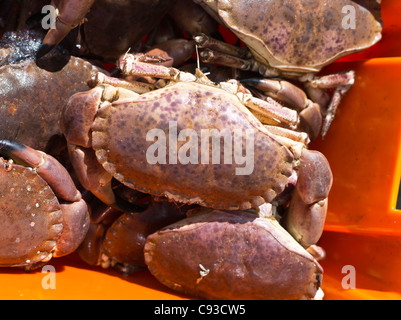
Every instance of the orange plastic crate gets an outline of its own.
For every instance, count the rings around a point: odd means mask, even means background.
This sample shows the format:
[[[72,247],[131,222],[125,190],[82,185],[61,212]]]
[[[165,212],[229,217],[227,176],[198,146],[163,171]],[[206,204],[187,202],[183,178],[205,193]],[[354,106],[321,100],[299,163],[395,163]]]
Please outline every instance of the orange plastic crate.
[[[345,99],[333,124],[324,141],[316,141],[311,147],[320,150],[327,156],[333,171],[334,181],[329,198],[329,208],[324,234],[319,244],[327,250],[327,258],[322,262],[325,272],[323,285],[327,298],[401,298],[401,278],[397,275],[401,267],[401,210],[396,210],[396,204],[401,175],[401,106],[398,98],[401,87],[401,57],[371,59],[367,61],[341,64],[341,68],[350,67],[356,71],[356,83]],[[357,290],[342,290],[341,281],[344,276],[340,271],[345,264],[355,266]]]
[[[382,13],[384,24],[383,37],[380,43],[362,53],[349,56],[325,69],[326,73],[347,69],[356,70],[356,82],[341,104],[335,120],[324,141],[319,140],[312,143],[311,148],[319,150],[325,154],[331,165],[334,177],[334,183],[329,199],[329,209],[324,233],[319,243],[327,251],[327,257],[321,263],[325,270],[322,287],[325,293],[325,299],[401,299],[401,211],[395,208],[401,176],[401,49],[401,0],[382,0]],[[186,299],[190,297],[179,295],[158,283],[146,270],[126,277],[120,275],[117,271],[91,267],[82,262],[76,254],[62,258],[54,259],[49,263],[56,268],[56,289],[44,289],[42,285],[45,275],[39,270],[27,273],[11,268],[1,268],[0,273],[0,299]],[[343,289],[342,282],[346,274],[342,273],[342,267],[351,265],[355,268],[355,289]]]
[[[396,206],[401,177],[401,102],[399,95],[401,88],[401,22],[399,18],[401,11],[401,1],[393,0],[383,0],[382,5],[382,15],[384,23],[383,38],[378,44],[362,53],[346,57],[342,61],[326,68],[325,73],[347,69],[356,70],[356,82],[343,101],[336,117],[325,139],[313,142],[310,148],[316,148],[325,154],[333,170],[334,182],[329,198],[329,209],[324,233],[319,243],[327,251],[327,258],[320,262],[326,271],[323,277],[323,288],[326,299],[401,299],[401,211]],[[355,289],[344,289],[342,283],[349,274],[346,270],[342,271],[343,266],[353,266],[355,271]]]

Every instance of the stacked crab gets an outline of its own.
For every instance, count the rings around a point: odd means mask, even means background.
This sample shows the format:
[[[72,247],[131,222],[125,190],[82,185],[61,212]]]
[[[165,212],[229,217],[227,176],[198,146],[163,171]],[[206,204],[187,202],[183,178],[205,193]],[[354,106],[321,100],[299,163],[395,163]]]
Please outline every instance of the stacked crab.
[[[77,250],[84,261],[92,265],[113,266],[127,273],[145,267],[163,284],[180,292],[210,299],[310,299],[321,297],[320,287],[323,271],[318,262],[325,254],[316,244],[322,234],[333,177],[327,160],[321,153],[307,149],[310,141],[327,132],[341,99],[354,83],[353,71],[317,77],[321,68],[344,55],[365,49],[378,41],[381,35],[380,8],[376,1],[276,1],[188,1],[127,2],[88,1],[56,1],[60,12],[54,28],[47,33],[37,53],[37,63],[48,56],[67,34],[75,34],[73,54],[109,61],[119,57],[115,70],[98,72],[89,82],[90,90],[73,94],[61,111],[52,111],[60,117],[60,129],[65,139],[69,157],[65,161],[70,173],[51,156],[18,143],[3,139],[1,165],[0,229],[8,231],[1,236],[0,265],[35,267],[55,257]],[[343,27],[343,6],[352,6],[363,23],[353,30]],[[231,30],[246,46],[228,44],[219,33],[219,25]],[[96,41],[99,30],[112,39],[112,44]],[[17,196],[26,198],[26,206],[12,206]],[[195,44],[200,50],[201,62],[193,63]],[[134,14],[144,20],[139,29],[132,23]],[[99,24],[105,10],[111,12],[108,23]],[[130,47],[144,53],[127,54]]]

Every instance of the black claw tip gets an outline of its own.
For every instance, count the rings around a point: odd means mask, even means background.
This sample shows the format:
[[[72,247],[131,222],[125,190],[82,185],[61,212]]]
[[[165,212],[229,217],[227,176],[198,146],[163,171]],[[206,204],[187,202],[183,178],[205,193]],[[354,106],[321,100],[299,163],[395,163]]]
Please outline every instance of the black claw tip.
[[[246,79],[241,79],[239,80],[241,84],[252,86],[256,86],[257,85],[261,82],[261,79],[257,78],[250,78]]]
[[[39,59],[45,55],[49,52],[55,47],[54,45],[42,44],[41,44],[37,52],[36,53],[36,58]]]
[[[0,153],[6,154],[9,152],[17,151],[19,150],[23,150],[26,148],[23,144],[5,139],[0,139]]]

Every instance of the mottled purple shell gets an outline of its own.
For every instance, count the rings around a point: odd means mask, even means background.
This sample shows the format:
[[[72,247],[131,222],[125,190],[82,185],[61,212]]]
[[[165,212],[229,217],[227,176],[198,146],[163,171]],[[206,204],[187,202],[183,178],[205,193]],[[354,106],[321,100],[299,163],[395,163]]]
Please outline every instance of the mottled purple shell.
[[[345,55],[365,49],[371,46],[381,39],[382,25],[375,18],[380,10],[380,6],[376,1],[324,0],[268,0],[264,1],[254,0],[242,1],[216,0],[218,14],[220,18],[248,47],[258,61],[282,70],[301,72],[317,72],[324,66]],[[355,28],[347,28],[350,23],[349,18],[355,18]]]
[[[62,109],[72,94],[87,89],[87,82],[99,69],[87,62],[79,58],[71,57],[68,63],[62,70],[55,72],[49,72],[38,67],[34,61],[25,61],[18,64],[8,65],[0,68],[0,136],[5,139],[11,139],[43,151],[47,151],[53,138],[62,134],[60,129],[59,122]]]
[[[157,196],[165,196],[176,201],[188,203],[198,203],[205,206],[224,209],[244,209],[257,206],[270,201],[278,194],[282,192],[292,171],[293,156],[288,149],[270,135],[261,124],[239,100],[236,96],[232,95],[221,89],[196,83],[177,83],[171,86],[156,90],[128,100],[114,102],[101,108],[98,112],[92,128],[92,145],[100,162],[106,170],[121,182],[131,188]],[[254,153],[248,152],[248,156],[253,155],[253,159],[249,160],[249,166],[253,165],[252,174],[236,175],[236,169],[247,164],[239,165],[232,156],[232,165],[222,159],[222,145],[220,154],[221,164],[212,164],[211,157],[213,145],[211,141],[207,150],[209,157],[209,164],[201,164],[201,133],[202,129],[228,130],[230,134],[237,130],[241,130],[243,143],[241,149],[243,155],[247,155],[245,139],[247,128],[254,133]],[[146,140],[148,132],[153,129],[160,129],[165,133],[167,144],[169,141],[169,122],[177,122],[177,133],[184,129],[193,129],[198,135],[194,140],[199,152],[198,164],[184,164],[179,161],[173,165],[169,160],[169,147],[166,148],[166,164],[150,164],[146,155],[149,147],[155,144],[156,139]],[[177,151],[186,143],[188,140],[177,142]],[[234,153],[234,144],[230,150]]]
[[[13,164],[11,171],[7,167],[6,162],[0,157],[0,266],[27,266],[39,262],[48,256],[54,250],[63,229],[63,218],[61,209],[58,200],[53,192],[46,182],[37,174],[29,168]]]
[[[145,245],[145,260],[151,272],[160,282],[169,287],[180,292],[210,299],[309,299],[314,297],[320,285],[323,270],[316,260],[306,251],[273,219],[259,218],[255,215],[245,212],[226,212],[214,210],[213,212],[190,217],[173,224],[149,236]]]

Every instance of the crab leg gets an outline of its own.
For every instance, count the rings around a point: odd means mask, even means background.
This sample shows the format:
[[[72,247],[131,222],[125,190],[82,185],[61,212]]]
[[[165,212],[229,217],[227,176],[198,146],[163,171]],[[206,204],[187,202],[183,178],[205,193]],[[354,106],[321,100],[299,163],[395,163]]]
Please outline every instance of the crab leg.
[[[106,172],[96,159],[95,152],[91,149],[69,144],[68,147],[69,157],[80,182],[84,188],[92,193],[103,202],[109,205],[115,204],[116,200],[114,193],[113,193],[111,184],[112,176]]]
[[[342,99],[354,83],[355,77],[355,72],[351,70],[347,72],[332,74],[320,77],[315,77],[310,81],[307,82],[306,85],[314,89],[330,89],[334,88],[334,92],[327,109],[325,117],[323,121],[322,130],[321,134],[323,138],[326,134],[331,124],[334,119],[337,109]]]
[[[328,195],[332,185],[333,179],[331,170],[327,160],[320,152],[303,149],[300,161],[298,179],[288,211],[284,219],[284,224],[286,229],[300,244],[306,248],[316,243],[319,239],[322,233],[327,211]]]
[[[255,115],[261,119],[265,118],[266,119],[283,125],[290,128],[295,129],[299,121],[297,112],[288,108],[284,107],[271,98],[264,100],[259,99],[252,96],[247,89],[243,87],[240,83],[234,80],[234,82],[226,82],[220,83],[220,87],[225,90],[237,95],[240,100],[250,109],[255,112]],[[124,74],[151,76],[165,79],[169,79],[179,81],[187,81],[189,82],[197,80],[206,84],[213,84],[198,68],[195,76],[190,73],[184,72],[174,68],[160,65],[154,65],[147,62],[141,62],[147,59],[146,55],[140,54],[136,55],[126,54],[119,60],[119,65]]]
[[[155,56],[150,56],[145,54],[139,53],[141,54],[126,54],[119,59],[118,64],[119,68],[122,70],[123,74],[129,75],[142,76],[146,76],[182,81],[195,81],[195,76],[191,74],[186,72],[182,72],[176,68],[170,67],[166,67],[157,63],[165,61],[165,59]]]
[[[201,33],[195,36],[194,39],[199,48],[207,48],[213,51],[216,51],[220,53],[239,58],[246,59],[250,59],[252,56],[249,50],[245,47],[238,47],[213,38]]]
[[[310,85],[315,88],[320,88],[327,89],[341,87],[346,87],[354,85],[355,73],[353,70],[347,72],[341,73],[330,74],[325,76],[318,77],[314,77],[310,82]]]
[[[226,66],[237,69],[244,70],[244,71],[253,70],[251,60],[241,58],[206,48],[200,52],[200,55],[202,62],[207,63],[221,65]]]
[[[204,34],[198,34],[194,39],[199,48],[204,48],[200,55],[204,63],[218,64],[246,71],[252,71],[257,72],[266,77],[280,76],[280,71],[262,64],[255,60],[247,49],[240,48],[209,37]]]
[[[95,76],[94,75],[88,84],[91,88],[95,88],[98,84],[105,84],[129,90],[139,94],[145,93],[151,91],[155,89],[155,86],[152,84],[137,81],[133,80],[127,80],[108,76],[100,72],[98,72]]]
[[[251,96],[247,96],[242,102],[250,109],[262,115],[262,117],[266,117],[270,118],[291,129],[295,129],[299,121],[299,119],[296,111],[290,109],[282,106],[274,100],[270,98],[265,101]]]
[[[276,126],[270,125],[264,125],[265,128],[270,132],[275,135],[289,139],[295,142],[299,142],[306,146],[310,143],[310,140],[308,135],[304,132],[300,132]]]
[[[322,118],[320,106],[309,99],[303,90],[302,90],[288,81],[262,78],[264,79],[254,78],[241,80],[241,83],[251,86],[261,91],[265,94],[284,103],[290,107],[293,108],[299,112],[300,122],[300,129],[308,133],[311,140],[314,140],[319,134],[322,124]]]
[[[188,60],[195,50],[192,42],[184,39],[172,39],[157,45],[149,49],[145,54],[139,53],[131,55],[125,55],[120,60],[121,67],[124,73],[134,75],[137,77],[152,76],[165,77],[170,78],[172,73],[174,76],[177,72],[176,69],[165,69],[159,67],[171,67],[175,65],[179,65]],[[111,77],[99,72],[90,82],[90,86],[94,87],[99,84],[108,84],[117,87],[133,91],[140,94],[154,90],[155,86],[150,83],[142,82],[129,79],[122,79]]]
[[[146,55],[161,57],[167,60],[162,64],[168,67],[175,66],[179,66],[188,60],[192,56],[195,51],[194,41],[190,40],[182,39],[171,39],[153,46],[148,50],[146,51]]]
[[[56,7],[59,13],[57,17],[55,29],[50,29],[46,35],[37,53],[37,57],[39,58],[43,56],[61,42],[64,38],[71,30],[79,25],[93,4],[95,0],[53,0],[52,5]]]
[[[337,109],[342,99],[348,91],[349,90],[351,86],[347,86],[343,87],[340,87],[336,88],[333,95],[327,110],[322,127],[322,136],[323,138],[326,134],[331,124],[334,119]]]

